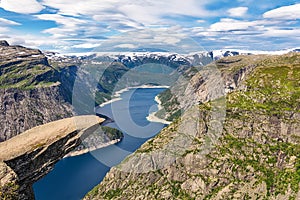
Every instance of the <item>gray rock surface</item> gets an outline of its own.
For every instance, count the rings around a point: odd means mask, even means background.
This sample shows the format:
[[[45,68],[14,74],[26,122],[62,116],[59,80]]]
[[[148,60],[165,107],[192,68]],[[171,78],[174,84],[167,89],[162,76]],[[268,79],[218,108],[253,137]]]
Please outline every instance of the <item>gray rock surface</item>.
[[[71,116],[73,113],[71,105],[65,102],[61,96],[59,92],[59,86],[52,86],[54,87],[41,88],[37,88],[29,90],[24,90],[12,88],[8,89],[0,89],[0,122],[1,120],[0,129],[0,141],[3,141],[13,137],[14,136],[36,126],[60,119]]]
[[[21,46],[9,46],[6,41],[1,41],[0,50],[0,122],[0,142],[8,139],[29,129],[41,124],[71,116],[73,115],[72,106],[66,100],[67,90],[63,83],[70,84],[66,80],[61,78],[63,73],[68,70],[65,69],[60,73],[49,65],[48,61],[44,54],[39,50],[26,48]]]
[[[30,200],[34,199],[32,184],[44,176],[53,168],[55,163],[62,159],[67,154],[81,144],[81,139],[86,137],[95,131],[104,120],[96,116],[89,115],[63,119],[35,127],[4,142],[0,143],[0,198],[5,199],[12,195],[11,199]]]

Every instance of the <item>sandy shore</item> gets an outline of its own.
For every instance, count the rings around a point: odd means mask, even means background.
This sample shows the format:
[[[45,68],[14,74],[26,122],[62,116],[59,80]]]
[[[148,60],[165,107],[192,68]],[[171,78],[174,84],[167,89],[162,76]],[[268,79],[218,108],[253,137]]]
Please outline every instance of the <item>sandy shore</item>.
[[[121,139],[115,139],[117,140],[113,140],[109,142],[96,146],[92,147],[90,147],[77,151],[73,151],[69,153],[65,156],[64,157],[64,158],[69,157],[71,157],[81,155],[95,150],[109,146],[117,143],[121,141]]]
[[[154,112],[152,113],[151,113],[146,117],[148,121],[153,122],[157,122],[165,124],[169,124],[172,122],[159,118],[156,116],[154,115],[158,112]],[[157,101],[158,106],[158,110],[159,110],[163,109],[163,105],[162,107],[161,102],[159,98],[158,97],[157,95],[155,98],[156,103]]]

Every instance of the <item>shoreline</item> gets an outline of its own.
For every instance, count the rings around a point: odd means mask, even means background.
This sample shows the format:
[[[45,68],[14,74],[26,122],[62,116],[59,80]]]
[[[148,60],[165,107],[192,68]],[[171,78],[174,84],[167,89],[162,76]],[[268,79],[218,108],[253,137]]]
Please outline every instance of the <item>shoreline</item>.
[[[80,150],[76,151],[72,151],[68,153],[68,154],[63,157],[63,159],[68,157],[72,157],[82,155],[93,151],[99,149],[110,146],[111,145],[113,145],[118,143],[123,139],[114,139],[116,140],[112,140],[106,143],[103,143],[103,144],[92,147],[90,147]]]
[[[102,107],[108,104],[112,103],[116,101],[122,100],[122,98],[120,98],[121,94],[132,89],[144,88],[145,89],[150,88],[148,89],[157,88],[168,88],[171,86],[161,85],[163,86],[158,86],[144,85],[140,85],[142,86],[137,86],[127,87],[123,89],[119,90],[115,92],[114,93],[111,100],[109,100],[99,105],[99,107]]]
[[[92,147],[90,147],[80,150],[72,152],[74,151],[69,152],[67,155],[66,155],[62,158],[72,157],[82,155],[98,149],[99,149],[112,145],[119,143],[123,139],[116,139],[100,145]],[[148,89],[157,88],[169,88],[169,86],[155,86],[147,85],[144,85],[140,86],[128,87],[115,92],[112,99],[101,104],[99,107],[102,107],[108,104],[112,103],[116,101],[122,100],[121,95],[123,93],[130,90],[131,89],[146,88],[144,89],[150,88]],[[145,118],[150,122],[156,122],[166,124],[168,125],[172,122],[156,117],[155,115],[157,111],[152,113],[151,113]],[[158,110],[162,109],[161,101],[159,100],[158,95],[156,95],[154,100],[157,102]]]
[[[168,121],[160,118],[154,115],[160,110],[163,109],[162,103],[158,97],[158,96],[159,95],[155,96],[154,100],[156,101],[158,105],[157,104],[158,108],[158,111],[153,112],[149,114],[146,118],[148,121],[152,122],[156,122],[166,124],[168,125],[172,123],[171,121]]]

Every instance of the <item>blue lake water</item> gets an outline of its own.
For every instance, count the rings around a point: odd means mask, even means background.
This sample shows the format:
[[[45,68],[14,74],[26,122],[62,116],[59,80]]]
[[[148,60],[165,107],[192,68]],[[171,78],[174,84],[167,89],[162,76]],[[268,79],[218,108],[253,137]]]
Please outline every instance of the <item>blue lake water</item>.
[[[105,115],[115,120],[115,122],[107,124],[107,126],[117,128],[124,133],[124,138],[120,143],[96,150],[90,153],[63,159],[57,163],[52,171],[33,185],[36,200],[78,200],[84,197],[84,195],[100,182],[104,177],[111,167],[118,164],[127,156],[133,152],[138,148],[146,141],[158,133],[165,125],[161,123],[149,122],[146,118],[150,113],[157,110],[157,105],[154,99],[156,95],[162,92],[166,88],[140,88],[136,89],[131,89],[121,94],[122,99],[106,105],[97,109],[97,112]]]

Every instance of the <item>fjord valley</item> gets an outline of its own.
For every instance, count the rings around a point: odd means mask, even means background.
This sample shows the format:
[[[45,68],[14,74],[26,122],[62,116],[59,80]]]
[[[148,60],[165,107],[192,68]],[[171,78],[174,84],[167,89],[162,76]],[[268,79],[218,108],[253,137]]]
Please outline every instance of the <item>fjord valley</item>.
[[[145,127],[144,132],[148,131],[146,116],[150,113],[157,93],[156,99],[160,104],[154,117],[173,122],[166,127],[156,124],[159,128],[158,133],[142,139],[130,153],[114,164],[102,181],[87,194],[84,199],[257,199],[299,199],[300,167],[300,140],[300,54],[292,50],[282,55],[272,55],[240,52],[236,51],[201,52],[182,55],[168,52],[143,52],[116,54],[105,54],[95,53],[88,56],[68,56],[12,45],[2,40],[0,44],[0,97],[1,101],[0,164],[0,199],[35,199],[32,185],[49,173],[64,156],[81,154],[115,142],[120,142],[103,149],[104,153],[110,148],[123,148],[122,138],[127,141],[131,134],[116,129],[122,122],[132,118]],[[167,89],[154,89],[156,94],[135,88],[146,85],[147,87],[171,86]],[[101,104],[120,97],[115,95],[117,91],[128,88],[128,93],[121,93],[122,100]],[[117,117],[108,112],[108,105],[119,105],[116,110]],[[125,115],[127,102],[136,102],[129,109],[130,116]],[[108,119],[112,121],[104,128],[98,126]],[[143,119],[139,119],[139,110],[143,110]],[[129,97],[130,91],[136,89],[136,94]],[[148,103],[141,98],[148,95]],[[134,146],[129,143],[125,151]],[[95,109],[101,113],[96,116]]]
[[[251,199],[266,200],[300,200],[300,0],[269,1],[241,0],[171,0],[80,0],[76,1],[66,0],[0,0],[0,200],[203,200]]]
[[[175,70],[180,67],[183,69],[192,66],[191,59],[178,58],[174,55],[154,55],[135,57],[134,64],[127,61],[121,55],[117,58],[111,57],[80,57],[64,56],[47,58],[41,51],[16,45],[9,45],[6,41],[2,41],[0,46],[1,52],[1,110],[2,130],[0,135],[2,148],[8,151],[15,145],[20,144],[20,150],[8,156],[3,155],[1,171],[1,198],[10,199],[34,199],[32,184],[47,174],[54,166],[60,160],[74,149],[76,151],[70,155],[77,155],[109,144],[113,141],[118,142],[124,136],[121,132],[113,128],[106,127],[101,129],[95,136],[90,137],[92,129],[95,133],[95,127],[101,120],[96,120],[86,124],[85,128],[76,127],[76,118],[68,118],[74,115],[85,115],[88,120],[91,115],[95,115],[94,110],[95,106],[111,99],[115,89],[121,89],[145,84],[156,85],[167,85],[177,77],[166,78]],[[125,73],[136,67],[137,63],[147,66],[138,69],[127,76],[125,82],[120,80]],[[23,146],[22,138],[38,138]],[[203,57],[203,61],[211,59],[208,54],[194,56],[198,59]],[[65,130],[52,130],[48,128],[54,124],[61,124],[57,127]],[[101,74],[99,79],[89,75],[97,73]],[[164,65],[168,66],[168,70],[161,71]],[[104,65],[100,64],[104,59],[109,59]],[[85,145],[80,145],[81,140],[85,140]],[[150,76],[154,72],[158,76]],[[78,119],[84,120],[84,116]],[[75,122],[70,124],[70,120]]]
[[[185,108],[180,116],[175,119],[172,124],[165,128],[156,136],[148,141],[119,165],[111,169],[103,181],[88,194],[84,199],[125,199],[129,198],[138,199],[299,199],[300,167],[299,155],[300,151],[299,139],[300,129],[300,89],[300,53],[290,53],[283,55],[259,55],[237,56],[223,58],[204,68],[214,67],[218,69],[223,80],[223,85],[226,96],[218,95],[206,88],[209,84],[208,75],[201,71],[192,76],[190,87],[183,91],[183,95],[166,91],[159,96],[167,108],[166,118],[179,109],[181,101],[190,106]],[[211,74],[211,80],[219,77],[215,74]]]

